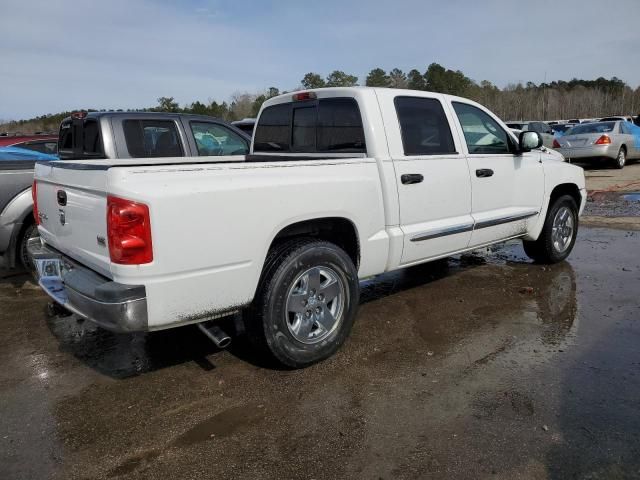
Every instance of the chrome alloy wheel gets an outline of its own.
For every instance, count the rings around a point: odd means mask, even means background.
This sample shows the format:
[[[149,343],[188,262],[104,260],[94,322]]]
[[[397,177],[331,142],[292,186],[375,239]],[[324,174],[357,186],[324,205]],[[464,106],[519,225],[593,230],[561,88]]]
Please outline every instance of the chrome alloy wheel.
[[[331,268],[323,266],[311,268],[302,273],[296,278],[288,292],[286,310],[286,321],[290,332],[295,339],[306,344],[312,344],[320,342],[336,330],[343,318],[346,290],[343,282],[339,275]]]
[[[624,167],[626,163],[626,156],[625,152],[623,148],[620,148],[616,161],[617,161],[619,167]]]
[[[575,230],[574,223],[575,223],[573,215],[571,211],[568,207],[564,206],[557,211],[553,221],[552,230],[552,234],[551,236],[554,248],[558,253],[562,253],[567,250],[571,244]]]

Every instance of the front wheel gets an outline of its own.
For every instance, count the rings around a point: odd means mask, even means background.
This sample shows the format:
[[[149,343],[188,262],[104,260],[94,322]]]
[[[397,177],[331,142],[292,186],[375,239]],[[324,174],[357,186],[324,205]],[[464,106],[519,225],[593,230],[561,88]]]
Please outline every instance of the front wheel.
[[[575,201],[570,195],[563,195],[555,200],[550,207],[541,233],[539,237],[536,241],[523,241],[523,246],[526,254],[536,262],[550,264],[559,262],[565,259],[571,252],[575,243],[578,227],[578,209]]]
[[[349,334],[356,315],[359,298],[359,287],[356,267],[350,257],[340,248],[332,243],[310,239],[295,239],[273,249],[266,260],[259,288],[250,311],[250,317],[246,326],[250,341],[261,350],[269,354],[280,363],[291,368],[302,368],[330,357],[339,349]]]

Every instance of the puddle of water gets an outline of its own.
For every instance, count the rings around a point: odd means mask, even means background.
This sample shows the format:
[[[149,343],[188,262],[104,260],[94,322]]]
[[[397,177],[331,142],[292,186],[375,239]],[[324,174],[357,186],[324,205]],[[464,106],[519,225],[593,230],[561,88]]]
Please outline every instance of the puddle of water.
[[[632,193],[624,194],[623,193],[622,198],[626,201],[640,202],[640,192],[630,192]]]

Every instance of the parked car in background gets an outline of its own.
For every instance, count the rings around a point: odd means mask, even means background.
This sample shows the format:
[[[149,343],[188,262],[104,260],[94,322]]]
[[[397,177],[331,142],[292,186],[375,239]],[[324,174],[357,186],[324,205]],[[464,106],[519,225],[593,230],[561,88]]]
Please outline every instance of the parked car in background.
[[[244,119],[236,121],[231,122],[235,127],[245,132],[247,135],[252,136],[256,121],[256,118],[244,118]]]
[[[611,116],[609,117],[605,117],[601,118],[598,120],[599,122],[618,121],[626,121],[632,123],[633,123],[633,117],[629,116]]]
[[[627,160],[640,158],[639,138],[632,131],[633,125],[623,121],[604,121],[577,125],[567,131],[565,135],[554,140],[554,148],[570,161],[577,160],[607,162],[620,169],[624,167]]]
[[[11,267],[21,264],[26,267],[28,263],[26,246],[29,239],[37,236],[37,232],[32,214],[31,186],[33,181],[33,171],[35,162],[57,160],[57,156],[45,154],[40,152],[13,146],[2,146],[0,150],[0,253],[6,266]]]
[[[544,122],[534,121],[511,121],[505,123],[509,128],[524,131],[533,131],[540,134],[543,140],[543,145],[551,149],[553,145],[553,140],[554,136],[550,126]]]
[[[10,161],[29,160],[33,161],[46,160],[54,160],[58,159],[57,155],[43,153],[33,150],[26,149],[21,147],[7,146],[9,147],[0,147],[0,161],[4,161],[6,162]]]
[[[249,149],[250,139],[245,133],[221,120],[206,116],[142,112],[104,112],[87,114],[83,112],[74,123],[70,116],[61,123],[61,136],[55,150],[59,147],[61,159],[80,156],[85,159],[170,157],[193,156],[216,156],[225,155],[232,159],[242,159]],[[58,157],[42,153],[33,149],[35,142],[57,142],[59,135],[47,136],[0,137],[0,141],[16,145],[0,149],[0,172],[0,250],[9,266],[28,265],[26,254],[26,241],[35,234],[32,212],[31,185],[33,181],[33,166],[36,161],[58,160]],[[98,126],[111,133],[104,136],[98,136]]]
[[[19,136],[0,136],[0,147],[4,147],[13,146],[36,151],[42,153],[54,155],[57,153],[57,145],[58,135],[21,135]]]
[[[199,115],[152,112],[79,112],[62,120],[60,129],[59,152],[60,159],[76,158],[95,159],[127,159],[173,157],[202,157],[219,156],[243,158],[249,152],[250,136],[221,119]]]
[[[93,125],[71,120],[71,131],[86,131],[92,145],[104,144],[104,151],[59,150],[65,161],[37,164],[34,185],[41,240],[29,242],[42,288],[58,303],[105,328],[118,331],[149,331],[195,323],[221,347],[231,341],[212,320],[244,310],[246,331],[255,351],[268,355],[289,367],[304,367],[333,355],[348,337],[359,305],[359,279],[515,238],[522,239],[526,253],[540,262],[556,263],[569,256],[577,236],[578,217],[586,202],[584,170],[563,162],[545,161],[538,132],[522,132],[517,140],[499,118],[479,104],[463,98],[416,90],[355,87],[311,90],[273,97],[262,104],[249,156],[204,158],[194,152],[188,158],[132,159],[130,153],[140,149],[142,127],[156,128],[189,138],[194,123],[177,116],[174,121],[105,122],[93,117]],[[63,123],[61,136],[64,143],[68,123]]]

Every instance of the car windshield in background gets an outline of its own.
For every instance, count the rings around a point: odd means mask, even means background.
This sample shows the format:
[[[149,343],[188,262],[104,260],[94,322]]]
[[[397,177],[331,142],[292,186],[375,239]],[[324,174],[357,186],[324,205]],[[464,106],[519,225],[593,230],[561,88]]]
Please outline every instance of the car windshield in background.
[[[597,123],[593,123],[578,125],[572,128],[566,132],[566,135],[586,134],[599,133],[608,133],[613,131],[616,122],[599,122]]]
[[[525,124],[521,123],[508,122],[510,123],[506,123],[507,127],[511,129],[523,130],[522,129]]]

